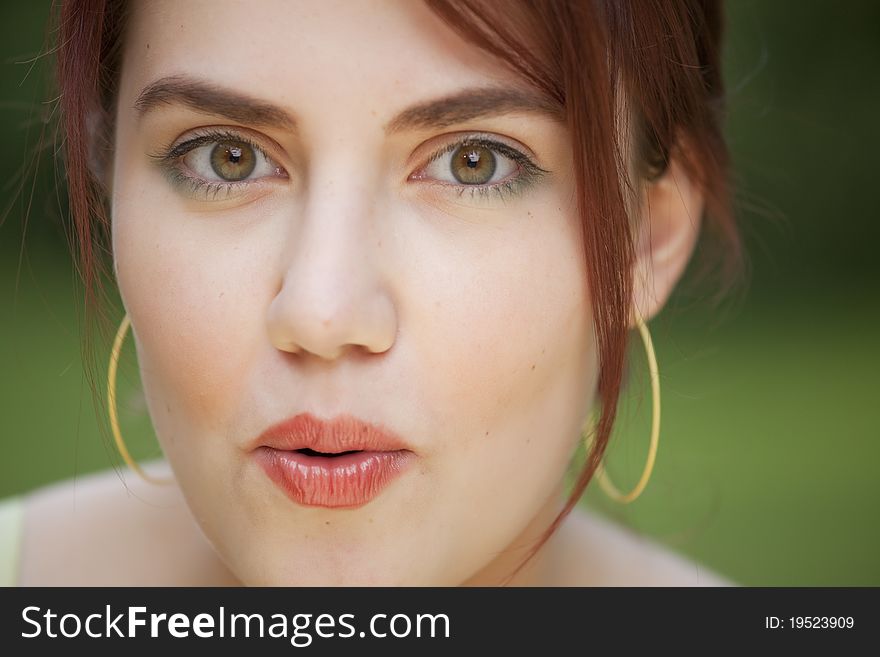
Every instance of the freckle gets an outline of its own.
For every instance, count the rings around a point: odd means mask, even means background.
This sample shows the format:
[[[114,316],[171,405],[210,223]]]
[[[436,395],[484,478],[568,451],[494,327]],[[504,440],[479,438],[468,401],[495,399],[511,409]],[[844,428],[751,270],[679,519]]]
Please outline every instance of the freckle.
[[[373,518],[369,518],[368,521],[368,522],[372,524],[373,522]]]
[[[489,435],[489,431],[486,431],[485,435],[487,436]]]
[[[531,365],[531,370],[535,370],[536,365],[534,364]]]
[[[330,525],[330,521],[325,521],[325,525]]]
[[[541,355],[542,353],[542,356],[545,352],[545,349],[542,349]]]

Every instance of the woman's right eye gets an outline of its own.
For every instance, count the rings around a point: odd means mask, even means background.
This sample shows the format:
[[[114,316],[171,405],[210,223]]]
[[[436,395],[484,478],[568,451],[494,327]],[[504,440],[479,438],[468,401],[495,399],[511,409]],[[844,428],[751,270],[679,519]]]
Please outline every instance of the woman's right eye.
[[[251,179],[277,174],[278,167],[259,149],[245,141],[225,139],[205,144],[191,150],[180,159],[190,170],[207,182],[228,182],[236,183]]]
[[[221,200],[236,192],[242,191],[250,185],[263,179],[272,178],[287,179],[288,175],[259,145],[244,137],[230,131],[208,130],[152,156],[159,161],[171,182],[189,195],[206,201]]]

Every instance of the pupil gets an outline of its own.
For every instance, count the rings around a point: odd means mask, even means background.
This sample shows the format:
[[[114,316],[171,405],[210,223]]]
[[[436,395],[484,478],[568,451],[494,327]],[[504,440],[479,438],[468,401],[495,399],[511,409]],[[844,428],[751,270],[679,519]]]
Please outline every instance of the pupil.
[[[452,172],[456,180],[460,183],[471,185],[485,185],[491,180],[496,169],[497,162],[492,150],[482,146],[470,144],[459,148],[453,153],[452,164]]]
[[[254,148],[242,142],[233,142],[223,141],[217,143],[210,155],[211,165],[214,171],[221,179],[232,182],[246,179],[254,170],[256,166],[256,154]]]

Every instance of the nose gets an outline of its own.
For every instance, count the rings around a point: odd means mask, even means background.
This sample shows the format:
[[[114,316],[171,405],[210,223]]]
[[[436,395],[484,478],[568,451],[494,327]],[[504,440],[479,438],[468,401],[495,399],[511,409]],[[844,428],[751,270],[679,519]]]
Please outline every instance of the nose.
[[[288,224],[288,239],[283,243],[280,257],[278,290],[270,305],[267,321],[270,340],[277,349],[293,353],[308,353],[326,360],[336,359],[350,349],[359,349],[371,353],[381,353],[391,348],[397,332],[396,309],[393,302],[389,281],[380,267],[379,246],[382,242],[374,219],[374,203],[368,194],[315,193],[307,199],[303,212]]]

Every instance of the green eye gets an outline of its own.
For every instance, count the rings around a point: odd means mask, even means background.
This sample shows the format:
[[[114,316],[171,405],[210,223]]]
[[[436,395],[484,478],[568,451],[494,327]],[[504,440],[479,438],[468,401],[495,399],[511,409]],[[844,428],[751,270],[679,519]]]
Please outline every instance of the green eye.
[[[219,141],[212,149],[210,155],[210,165],[215,174],[224,181],[235,182],[243,180],[250,176],[256,167],[257,161],[257,154],[251,145],[242,141]]]
[[[271,180],[288,180],[288,173],[276,164],[259,144],[231,131],[209,129],[204,132],[197,133],[191,138],[150,156],[158,161],[171,183],[189,195],[206,201],[221,200],[234,193],[241,192],[253,184]]]
[[[451,171],[456,180],[462,184],[485,185],[491,181],[497,166],[497,162],[495,156],[490,149],[480,145],[463,145],[452,152],[451,163]]]
[[[538,166],[527,156],[517,148],[484,135],[471,135],[440,149],[430,157],[427,165],[412,174],[409,179],[433,186],[437,189],[461,195],[468,194],[473,198],[479,197],[486,198],[491,194],[504,198],[523,191],[542,177],[552,172]]]

